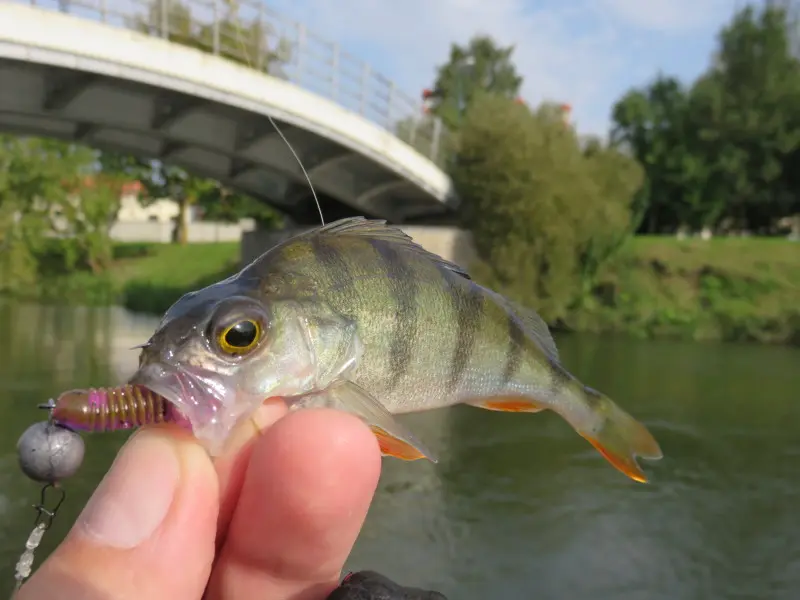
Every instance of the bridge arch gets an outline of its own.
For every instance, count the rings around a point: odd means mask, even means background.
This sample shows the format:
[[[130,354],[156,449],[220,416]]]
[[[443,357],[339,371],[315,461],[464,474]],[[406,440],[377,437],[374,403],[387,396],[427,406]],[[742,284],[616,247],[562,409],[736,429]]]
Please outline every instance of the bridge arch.
[[[276,120],[305,165],[317,190],[360,213],[401,221],[447,213],[459,203],[449,178],[436,163],[436,146],[432,143],[427,156],[377,124],[347,108],[282,79],[205,52],[142,33],[46,9],[5,2],[0,4],[0,130],[72,140],[103,149],[115,150],[164,160],[217,180],[288,211],[308,194],[308,186],[292,154],[266,119],[267,114]]]

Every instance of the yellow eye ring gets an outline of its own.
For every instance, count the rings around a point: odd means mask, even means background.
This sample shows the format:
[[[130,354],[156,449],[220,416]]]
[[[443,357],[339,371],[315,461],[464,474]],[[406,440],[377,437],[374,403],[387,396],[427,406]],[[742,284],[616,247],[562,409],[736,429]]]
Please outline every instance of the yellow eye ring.
[[[262,326],[257,321],[250,319],[243,319],[232,324],[220,332],[217,337],[217,342],[220,349],[224,352],[231,355],[240,355],[245,354],[252,350],[259,343],[262,333]]]

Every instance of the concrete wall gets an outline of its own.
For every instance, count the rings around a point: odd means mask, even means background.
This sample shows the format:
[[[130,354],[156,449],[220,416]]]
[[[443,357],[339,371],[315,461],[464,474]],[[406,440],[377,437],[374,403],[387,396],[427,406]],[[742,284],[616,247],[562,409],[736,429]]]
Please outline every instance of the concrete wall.
[[[427,250],[468,269],[476,257],[470,233],[454,227],[428,226],[402,226],[401,229]],[[302,231],[302,229],[286,229],[277,231],[264,231],[256,230],[244,232],[242,236],[241,259],[243,264],[247,264],[276,244]]]
[[[171,243],[174,224],[167,222],[117,222],[111,227],[110,234],[112,239],[119,242],[134,242]],[[243,232],[248,229],[247,225],[210,222],[190,222],[188,226],[188,241],[192,243],[237,242],[242,239]]]
[[[121,222],[130,222],[134,223],[145,222],[153,222],[168,223],[173,219],[177,217],[180,211],[179,204],[175,201],[169,198],[160,198],[145,206],[139,199],[137,195],[131,194],[127,194],[120,197],[120,207],[117,213],[117,220]]]

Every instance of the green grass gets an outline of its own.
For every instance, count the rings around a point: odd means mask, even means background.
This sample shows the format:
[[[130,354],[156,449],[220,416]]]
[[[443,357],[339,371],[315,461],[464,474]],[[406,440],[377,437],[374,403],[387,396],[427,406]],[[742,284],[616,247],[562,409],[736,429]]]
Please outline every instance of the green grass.
[[[118,259],[112,273],[122,293],[122,303],[132,310],[144,312],[161,313],[185,293],[214,283],[232,274],[239,268],[239,243],[210,243],[181,246],[170,244],[149,246],[147,255]]]
[[[724,238],[708,240],[679,240],[669,237],[641,237],[633,240],[601,276],[595,300],[575,317],[575,329],[599,331],[619,331],[647,337],[664,337],[800,344],[800,244],[772,238]]]
[[[223,279],[238,270],[240,248],[238,243],[216,243],[184,245],[131,243],[114,245],[114,263],[102,276],[86,272],[77,272],[43,279],[37,286],[16,295],[25,298],[49,302],[97,305],[120,303],[134,311],[154,313],[161,313],[183,294]]]
[[[170,284],[184,286],[218,272],[238,268],[240,244],[234,243],[200,243],[181,246],[174,244],[120,244],[115,247],[115,266],[112,271],[115,278],[127,282],[139,280],[148,281],[158,284]]]

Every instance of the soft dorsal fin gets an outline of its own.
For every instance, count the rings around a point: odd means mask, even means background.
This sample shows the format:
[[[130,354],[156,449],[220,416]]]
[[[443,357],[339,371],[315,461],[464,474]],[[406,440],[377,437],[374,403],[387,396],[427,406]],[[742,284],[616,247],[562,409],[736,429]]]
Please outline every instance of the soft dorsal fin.
[[[305,234],[310,235],[335,236],[342,235],[363,236],[392,243],[414,252],[467,279],[471,279],[470,275],[461,267],[433,253],[426,250],[398,227],[393,225],[388,225],[385,220],[369,220],[362,216],[358,216],[335,221]]]
[[[524,324],[527,332],[531,334],[550,357],[556,362],[560,361],[558,350],[554,339],[547,324],[535,310],[521,306],[505,298],[505,300],[509,307]]]
[[[556,362],[560,361],[558,350],[554,339],[547,324],[535,310],[530,308],[524,307],[494,291],[490,291],[490,294],[511,313],[516,316],[523,325],[525,330],[539,345],[546,354]]]

